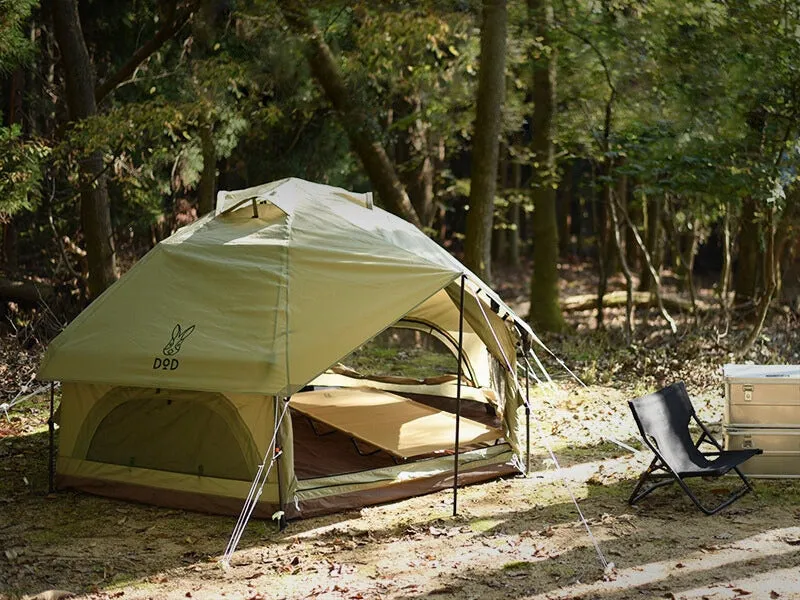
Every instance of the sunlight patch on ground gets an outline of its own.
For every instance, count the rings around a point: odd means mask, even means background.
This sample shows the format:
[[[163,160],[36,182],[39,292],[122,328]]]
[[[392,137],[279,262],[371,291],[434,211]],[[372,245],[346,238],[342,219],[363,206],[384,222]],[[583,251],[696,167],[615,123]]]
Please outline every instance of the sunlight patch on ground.
[[[729,545],[692,553],[683,558],[678,558],[620,569],[613,581],[601,581],[591,584],[577,584],[561,590],[554,596],[552,592],[542,595],[533,596],[529,600],[554,600],[558,598],[573,598],[577,594],[611,595],[622,590],[646,586],[674,578],[678,587],[680,578],[705,572],[709,573],[726,574],[726,567],[732,567],[739,563],[751,563],[755,564],[770,558],[800,552],[800,526],[772,530],[734,542]],[[762,578],[767,574],[761,574],[751,579]]]

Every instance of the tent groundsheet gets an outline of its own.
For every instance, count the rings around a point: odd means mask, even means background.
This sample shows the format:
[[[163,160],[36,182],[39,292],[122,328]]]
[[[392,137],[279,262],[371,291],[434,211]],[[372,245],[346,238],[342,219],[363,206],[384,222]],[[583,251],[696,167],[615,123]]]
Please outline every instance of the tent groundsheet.
[[[449,452],[454,450],[455,415],[386,391],[367,388],[342,389],[301,392],[293,396],[291,406],[294,410],[337,429],[403,460],[435,452]],[[483,442],[493,442],[502,436],[502,431],[462,417],[459,433],[459,444],[464,447]]]

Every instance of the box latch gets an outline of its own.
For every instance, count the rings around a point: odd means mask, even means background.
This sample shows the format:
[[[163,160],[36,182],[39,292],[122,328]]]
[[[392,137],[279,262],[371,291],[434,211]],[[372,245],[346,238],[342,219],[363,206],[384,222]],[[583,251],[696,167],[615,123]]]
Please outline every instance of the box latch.
[[[753,443],[751,435],[747,434],[749,435],[744,435],[742,441],[742,448],[745,449],[752,449],[753,447]]]
[[[744,385],[743,387],[744,397],[744,401],[747,402],[751,402],[752,400],[753,390],[753,386],[751,385]]]

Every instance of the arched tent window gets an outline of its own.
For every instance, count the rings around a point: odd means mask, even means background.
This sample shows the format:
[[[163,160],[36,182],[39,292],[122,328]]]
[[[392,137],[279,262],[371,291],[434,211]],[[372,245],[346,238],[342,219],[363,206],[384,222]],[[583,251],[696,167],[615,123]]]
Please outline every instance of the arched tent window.
[[[383,331],[340,361],[341,364],[365,377],[383,377],[387,376],[420,379],[448,375],[455,376],[458,370],[457,343],[449,335],[430,324],[417,319],[403,319]],[[463,368],[464,376],[470,380],[474,380],[473,372],[465,356]]]

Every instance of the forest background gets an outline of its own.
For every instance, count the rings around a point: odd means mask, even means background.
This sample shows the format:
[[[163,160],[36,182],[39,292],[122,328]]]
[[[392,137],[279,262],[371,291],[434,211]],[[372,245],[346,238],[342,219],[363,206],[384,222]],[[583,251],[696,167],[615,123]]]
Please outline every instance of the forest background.
[[[799,480],[759,481],[759,498],[749,495],[713,521],[702,516],[677,493],[660,495],[647,510],[632,510],[625,501],[646,462],[643,453],[624,455],[607,438],[638,442],[625,400],[683,378],[705,422],[722,422],[721,365],[727,362],[800,363],[797,327],[800,308],[800,4],[787,0],[435,0],[406,1],[276,0],[0,0],[0,407],[31,393],[42,349],[67,323],[161,239],[214,209],[215,194],[292,176],[374,194],[378,204],[417,225],[494,286],[589,387],[557,377],[566,394],[536,403],[534,417],[555,445],[603,547],[621,569],[610,582],[562,486],[545,468],[549,454],[533,456],[541,473],[464,490],[462,516],[452,521],[444,495],[293,524],[286,535],[264,525],[248,531],[233,574],[221,578],[214,558],[231,527],[229,519],[109,501],[83,494],[47,494],[47,397],[27,400],[0,417],[1,598],[59,587],[101,598],[228,597],[442,598],[577,597],[790,597],[797,592]]]
[[[782,0],[719,1],[587,0],[356,2],[281,0],[0,0],[0,222],[2,229],[0,284],[4,327],[28,343],[43,343],[159,240],[213,209],[217,189],[238,189],[290,176],[376,193],[378,203],[422,228],[481,276],[504,288],[502,273],[516,273],[527,290],[530,322],[541,332],[565,330],[564,310],[595,308],[594,328],[605,327],[605,307],[620,302],[628,307],[619,327],[621,341],[633,343],[636,304],[653,303],[674,332],[673,309],[703,312],[693,276],[700,275],[724,334],[735,324],[727,350],[743,357],[756,341],[772,308],[797,312],[800,281],[798,254],[800,123],[800,5]],[[565,265],[588,264],[593,297],[559,302]],[[684,300],[661,294],[664,276]]]

